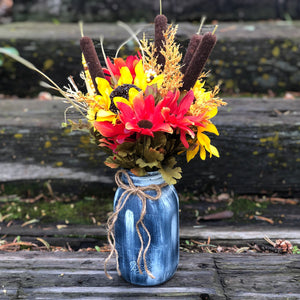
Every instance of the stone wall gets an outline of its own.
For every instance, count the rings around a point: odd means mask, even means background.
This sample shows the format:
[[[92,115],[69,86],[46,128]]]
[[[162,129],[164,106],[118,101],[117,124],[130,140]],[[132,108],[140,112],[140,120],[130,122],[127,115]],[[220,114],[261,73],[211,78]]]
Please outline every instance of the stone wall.
[[[30,1],[22,0],[14,0],[13,21],[49,21],[53,20],[61,22],[76,22],[80,20],[87,22],[113,22],[120,20],[127,22],[151,22],[153,18],[159,11],[159,1],[143,0],[136,1],[126,0],[104,0],[100,1],[94,0],[34,0]],[[300,19],[300,1],[296,0],[190,0],[186,1],[174,0],[163,0],[163,12],[172,20],[177,22],[190,21],[199,21],[204,14],[211,20],[228,21],[247,20],[288,19]]]

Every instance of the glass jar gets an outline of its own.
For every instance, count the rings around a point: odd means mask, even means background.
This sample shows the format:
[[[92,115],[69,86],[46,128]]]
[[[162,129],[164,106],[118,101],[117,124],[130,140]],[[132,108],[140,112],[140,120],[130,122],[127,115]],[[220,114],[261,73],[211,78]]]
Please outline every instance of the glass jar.
[[[161,197],[157,200],[146,199],[146,212],[143,221],[151,237],[151,243],[145,255],[146,263],[148,269],[154,277],[149,276],[145,269],[143,258],[140,261],[140,267],[142,274],[140,273],[137,261],[139,252],[141,247],[141,242],[137,232],[136,225],[140,218],[143,205],[141,199],[135,194],[130,195],[125,205],[119,213],[114,232],[120,272],[123,278],[132,284],[144,286],[151,286],[160,284],[170,279],[174,274],[177,268],[179,260],[179,202],[177,193],[173,185],[166,185],[161,188]],[[160,185],[165,183],[159,172],[149,172],[147,176],[136,176],[129,172],[128,173],[133,183],[136,187],[154,185]],[[143,240],[143,246],[144,252],[150,237],[142,226],[138,226]],[[124,190],[120,186],[116,192],[114,200],[114,209],[118,203],[120,198]],[[157,191],[149,189],[144,192],[149,195],[155,196]],[[121,178],[124,184],[128,185],[128,180],[123,173]]]

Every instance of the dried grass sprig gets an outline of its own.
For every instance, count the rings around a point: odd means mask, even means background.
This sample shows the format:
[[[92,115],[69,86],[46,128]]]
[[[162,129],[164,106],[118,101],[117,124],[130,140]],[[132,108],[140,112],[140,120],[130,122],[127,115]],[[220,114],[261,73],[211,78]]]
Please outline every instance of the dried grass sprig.
[[[178,89],[182,86],[183,75],[181,71],[181,65],[182,55],[179,50],[179,46],[175,42],[175,37],[177,30],[178,26],[172,27],[174,26],[170,25],[164,34],[165,42],[164,49],[161,50],[161,54],[165,57],[165,66],[162,72],[164,76],[164,81],[160,90],[161,95],[164,97],[168,92],[173,90]]]
[[[80,112],[81,115],[85,117],[85,115],[76,101],[71,97],[69,97],[68,93],[63,90],[50,78],[30,62],[23,58],[19,56],[9,52],[2,48],[2,50],[0,47],[0,53],[1,53],[10,57],[16,61],[17,61],[28,68],[40,74],[41,75],[51,83],[53,89],[58,91],[76,110]]]
[[[153,42],[149,42],[145,37],[145,33],[143,36],[143,39],[140,41],[141,45],[142,48],[145,55],[144,60],[144,66],[145,70],[153,70],[158,74],[162,73],[161,72],[161,68],[160,65],[157,64],[157,58],[155,54],[155,46]]]

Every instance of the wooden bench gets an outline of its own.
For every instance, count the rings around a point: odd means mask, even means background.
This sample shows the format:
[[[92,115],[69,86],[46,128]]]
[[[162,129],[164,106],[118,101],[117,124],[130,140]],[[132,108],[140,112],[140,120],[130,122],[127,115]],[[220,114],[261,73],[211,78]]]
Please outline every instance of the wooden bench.
[[[107,254],[103,253],[87,252],[76,253],[68,252],[34,252],[23,251],[15,253],[0,253],[0,299],[120,299],[154,299],[158,298],[173,299],[289,299],[300,299],[300,261],[298,255],[287,255],[283,256],[271,254],[203,254],[181,253],[178,270],[171,280],[162,285],[154,287],[138,287],[130,285],[117,275],[112,262],[108,265],[113,280],[106,279],[103,268],[103,263]]]
[[[228,105],[221,108],[214,121],[221,135],[212,137],[212,144],[217,146],[220,152],[221,158],[208,158],[205,162],[197,158],[187,164],[184,156],[180,158],[183,171],[183,177],[176,186],[178,191],[193,191],[202,192],[214,188],[219,191],[226,190],[241,194],[276,194],[292,197],[300,197],[300,175],[299,144],[300,138],[299,123],[300,109],[299,100],[237,98],[239,99],[226,99]],[[101,189],[114,186],[114,171],[106,167],[103,163],[106,155],[94,145],[90,144],[89,136],[85,133],[77,132],[70,133],[70,129],[62,129],[63,115],[66,105],[60,101],[22,100],[0,100],[0,165],[1,171],[0,182],[15,182],[33,180],[38,181],[52,179],[57,179],[61,185],[66,180],[65,188],[69,187],[71,181],[80,181],[73,185],[75,189],[81,185],[91,183]]]
[[[266,94],[270,91],[280,94],[286,91],[299,91],[298,45],[300,36],[299,23],[293,19],[293,22],[282,23],[277,21],[240,23],[236,22],[220,23],[216,33],[218,40],[205,70],[211,70],[209,81],[216,84],[221,80],[223,83],[221,91],[253,94],[260,93]],[[79,45],[80,31],[77,23],[53,23],[19,22],[0,25],[0,47],[15,47],[23,57],[45,72],[53,80],[62,86],[68,84],[67,77],[71,75],[80,86],[81,82],[79,75],[82,70],[81,61],[81,54]],[[42,89],[38,84],[41,79],[39,75],[15,62],[6,59],[0,69],[1,87],[1,93],[23,97],[35,95]],[[97,52],[103,65],[104,61],[99,44],[99,36],[103,36],[106,55],[113,58],[116,50],[129,35],[123,28],[113,23],[84,23],[84,34],[91,37],[95,41]],[[184,52],[191,36],[197,32],[200,24],[179,23],[177,38],[181,45],[180,50]],[[129,24],[133,31],[143,29],[138,38],[142,38],[142,32],[145,32],[147,37],[153,38],[154,27],[152,23],[145,24]],[[136,55],[136,45],[129,42],[126,47],[122,49],[122,55]],[[155,13],[150,12],[151,23]],[[230,1],[226,1],[224,5],[228,8]],[[269,7],[269,1],[264,0],[265,5]],[[171,22],[168,8],[166,14]],[[117,16],[118,20],[124,20],[121,16]],[[101,9],[107,15],[109,11]],[[209,27],[203,31],[213,30]],[[203,12],[200,12],[199,21]],[[99,18],[98,10],[95,10]],[[130,10],[131,16],[134,11]],[[290,10],[296,12],[295,8]],[[185,2],[184,7],[188,7]],[[180,16],[184,12],[180,11]]]
[[[91,247],[89,251],[58,252],[38,251],[0,252],[0,299],[124,299],[154,299],[158,298],[175,299],[300,299],[300,255],[253,253],[232,254],[226,253],[194,253],[181,251],[179,269],[171,280],[162,285],[154,287],[138,287],[130,285],[117,275],[114,258],[109,262],[108,269],[114,280],[109,280],[104,274],[104,261],[108,253],[93,251]],[[190,239],[201,239],[205,241],[209,236],[215,245],[242,245],[247,246],[249,242],[262,243],[265,235],[269,236],[274,241],[278,238],[287,238],[295,245],[300,245],[300,233],[299,229],[267,227],[262,230],[255,226],[244,228],[227,227],[219,228],[210,226],[202,228],[188,227],[182,227],[180,231],[181,240]],[[41,237],[52,245],[57,244],[65,247],[67,243],[72,247],[82,248],[83,244],[91,243],[92,239],[105,241],[105,230],[103,226],[70,226],[59,229],[54,226],[28,228],[15,225],[11,227],[0,227],[1,235],[5,235],[7,240],[18,235],[22,241],[31,241],[37,243],[36,237]]]
[[[103,299],[130,298],[153,299],[157,298],[180,299],[300,299],[300,255],[260,254],[219,254],[181,253],[180,265],[174,277],[163,285],[156,287],[135,287],[123,281],[115,272],[113,261],[108,265],[114,281],[106,279],[103,269],[103,262],[107,254],[92,252],[46,252],[22,251],[13,253],[0,252],[0,299]],[[223,153],[221,160],[198,161],[185,167],[185,175],[178,189],[186,185],[190,191],[200,190],[206,185],[213,185],[243,193],[261,193],[268,191],[297,195],[300,193],[299,142],[299,105],[297,100],[268,99],[237,99],[228,101],[229,105],[219,115],[217,123],[221,135],[214,140]],[[30,180],[40,181],[49,179],[66,180],[65,188],[70,185],[69,176],[83,184],[89,183],[100,188],[113,187],[113,172],[102,166],[103,157],[101,152],[91,146],[83,133],[71,133],[60,128],[64,104],[52,101],[44,102],[29,100],[2,100],[0,104],[0,151],[1,183],[11,182],[16,184]],[[273,231],[265,228],[258,238],[249,228],[229,228],[226,234],[225,229],[207,228],[183,228],[181,235],[182,239],[194,237],[205,239],[209,237],[213,240],[234,244],[241,240],[246,244],[255,238],[262,239],[265,234],[272,238],[286,238],[299,245],[299,230],[279,229],[273,226]],[[9,237],[20,235],[29,239],[41,237],[52,243],[54,239],[64,242],[69,241],[80,246],[82,241],[91,241],[94,235],[103,235],[104,229],[100,227],[89,228],[90,235],[86,235],[86,229],[81,226],[75,230],[74,228],[54,229],[35,231],[29,228],[2,227],[0,233]]]

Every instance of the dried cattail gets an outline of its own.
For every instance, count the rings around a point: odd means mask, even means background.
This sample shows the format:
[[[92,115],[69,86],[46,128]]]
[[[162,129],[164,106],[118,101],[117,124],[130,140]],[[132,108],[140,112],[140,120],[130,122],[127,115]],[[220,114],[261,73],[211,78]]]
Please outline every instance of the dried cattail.
[[[164,33],[167,29],[168,25],[166,16],[162,14],[156,16],[154,21],[155,25],[155,46],[156,50],[157,64],[161,65],[161,70],[165,69],[164,68],[165,62],[165,57],[161,54],[161,50],[165,48],[164,45],[165,42]]]
[[[184,57],[183,64],[182,62],[181,72],[184,74],[190,63],[195,52],[197,48],[200,44],[202,39],[202,35],[196,34],[194,34],[190,40],[186,53]]]
[[[208,58],[214,47],[216,43],[216,36],[211,33],[206,33],[202,38],[201,42],[196,51],[184,75],[183,80],[183,85],[181,89],[182,90],[188,90],[194,86],[206,63]]]
[[[92,40],[88,37],[82,37],[80,40],[80,46],[89,70],[94,86],[97,87],[97,85],[95,79],[97,77],[105,78],[101,64],[98,57]]]

